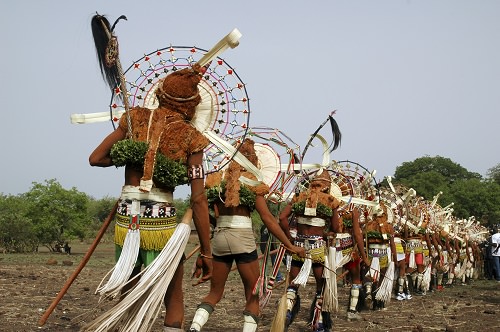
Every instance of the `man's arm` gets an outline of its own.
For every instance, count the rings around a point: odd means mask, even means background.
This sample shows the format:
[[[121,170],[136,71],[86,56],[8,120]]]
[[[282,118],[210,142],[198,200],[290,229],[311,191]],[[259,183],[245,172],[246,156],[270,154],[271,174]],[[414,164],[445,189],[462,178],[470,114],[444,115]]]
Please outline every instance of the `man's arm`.
[[[353,235],[360,255],[362,260],[365,264],[366,266],[370,266],[370,262],[367,256],[364,244],[364,239],[359,220],[360,216],[360,212],[358,208],[353,208],[352,213]]]
[[[193,211],[193,220],[197,231],[200,244],[200,257],[198,257],[195,270],[193,276],[197,278],[203,273],[200,279],[192,285],[194,286],[207,281],[211,278],[213,269],[212,264],[212,256],[210,240],[210,225],[208,207],[208,203],[204,188],[204,177],[202,172],[194,172],[198,175],[191,177],[191,207]],[[202,165],[202,151],[188,156],[188,173],[192,165],[198,170]]]
[[[204,188],[204,177],[194,178],[190,182],[191,192],[191,206],[193,210],[193,219],[199,238],[201,248],[200,250],[201,254],[211,257],[210,232],[210,226],[208,208],[208,203]],[[188,159],[188,170],[192,166],[202,166],[202,151],[191,155]]]
[[[121,127],[118,127],[101,142],[92,153],[89,157],[89,162],[91,166],[104,167],[108,167],[113,165],[112,158],[111,160],[110,153],[111,149],[114,144],[119,141],[125,139],[126,134]]]
[[[288,219],[292,213],[292,209],[291,204],[287,204],[284,209],[280,212],[279,219],[280,223],[279,224],[281,228],[287,237],[287,238],[291,240],[291,236],[289,227],[289,223]]]
[[[285,233],[276,220],[273,214],[269,210],[266,202],[264,197],[259,194],[256,198],[256,209],[265,225],[271,234],[272,234],[282,243],[283,243],[286,249],[297,254],[301,257],[305,257],[305,253],[304,248],[294,246],[290,240],[289,236]]]

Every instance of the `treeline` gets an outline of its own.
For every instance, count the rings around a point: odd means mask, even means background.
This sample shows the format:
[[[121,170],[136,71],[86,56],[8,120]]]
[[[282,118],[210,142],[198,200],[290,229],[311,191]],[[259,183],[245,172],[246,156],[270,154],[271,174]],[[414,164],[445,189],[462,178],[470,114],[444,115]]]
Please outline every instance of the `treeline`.
[[[467,219],[473,216],[485,226],[490,227],[500,223],[500,164],[489,169],[487,176],[483,178],[480,174],[469,171],[463,167],[447,158],[439,156],[433,157],[425,156],[410,162],[405,162],[396,168],[392,183],[399,183],[416,190],[417,194],[429,201],[433,200],[434,196],[442,192],[437,203],[443,207],[453,203],[453,215],[459,219]],[[387,185],[386,181],[382,181],[381,185]]]
[[[66,242],[94,239],[106,218],[109,214],[117,199],[113,197],[107,197],[100,199],[95,199],[75,188],[65,189],[54,179],[39,183],[34,182],[31,189],[27,193],[16,195],[0,195],[0,248],[8,252],[35,252],[42,246],[47,248],[51,251],[55,251]],[[189,204],[183,200],[175,200],[174,203],[179,210],[180,217]],[[111,239],[113,232],[113,227],[108,227],[106,239]]]
[[[35,252],[41,245],[52,251],[67,242],[90,240],[94,239],[103,222],[109,214],[117,198],[111,197],[95,199],[75,188],[65,189],[54,179],[39,183],[34,182],[32,187],[27,193],[16,195],[0,195],[0,247],[9,252]],[[442,192],[438,202],[442,207],[453,203],[453,214],[459,218],[468,218],[473,216],[485,226],[490,227],[500,222],[500,164],[490,169],[486,178],[476,173],[471,172],[447,158],[437,157],[421,157],[411,162],[406,162],[397,167],[392,182],[395,184],[400,183],[415,190],[421,196],[430,201],[437,193]],[[180,219],[189,205],[189,198],[173,200]],[[261,222],[255,214],[252,217],[258,233]],[[273,213],[278,214],[281,206],[274,204],[270,208]],[[113,228],[109,226],[107,239],[111,239]],[[381,186],[387,185],[387,181],[380,181]]]

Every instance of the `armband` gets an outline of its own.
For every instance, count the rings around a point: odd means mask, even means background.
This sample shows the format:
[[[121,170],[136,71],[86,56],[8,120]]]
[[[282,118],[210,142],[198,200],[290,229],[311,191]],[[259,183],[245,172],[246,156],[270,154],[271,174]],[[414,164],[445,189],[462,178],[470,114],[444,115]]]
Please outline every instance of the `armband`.
[[[200,165],[193,165],[188,169],[188,173],[187,175],[189,180],[191,181],[195,179],[203,179],[205,174],[204,171],[203,166],[199,164]]]

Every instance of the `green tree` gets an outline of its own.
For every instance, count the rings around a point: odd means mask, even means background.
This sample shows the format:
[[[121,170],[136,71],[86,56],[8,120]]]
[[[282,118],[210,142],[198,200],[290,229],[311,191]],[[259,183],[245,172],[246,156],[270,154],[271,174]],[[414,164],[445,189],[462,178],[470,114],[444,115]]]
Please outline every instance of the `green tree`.
[[[32,222],[26,215],[27,208],[25,200],[21,197],[17,196],[6,196],[0,195],[0,229],[2,230],[0,233],[0,246],[9,252],[32,252],[36,250],[38,246],[38,240],[35,233],[34,227]]]
[[[404,162],[401,166],[397,167],[393,183],[400,183],[408,187],[414,188],[419,196],[423,197],[430,202],[439,191],[444,193],[439,199],[439,204],[445,206],[453,202],[454,204],[454,215],[459,218],[466,218],[473,216],[484,224],[493,224],[499,222],[500,206],[500,187],[497,182],[483,179],[478,173],[471,172],[449,159],[438,156],[434,157],[427,157],[418,158],[411,162]],[[494,167],[490,174],[495,174]]]
[[[481,175],[477,173],[471,172],[451,160],[451,159],[438,156],[432,157],[426,156],[418,158],[411,162],[403,162],[402,165],[397,167],[395,173],[395,180],[400,181],[411,179],[415,176],[421,173],[435,172],[441,174],[450,184],[457,180],[470,179],[474,178],[478,179],[482,179]]]
[[[428,200],[432,200],[438,192],[442,191],[444,195],[441,197],[445,198],[449,193],[449,187],[455,182],[459,180],[475,179],[480,180],[482,179],[481,175],[469,171],[463,167],[447,158],[439,156],[432,157],[426,156],[418,158],[411,162],[405,162],[396,168],[393,182],[402,184],[415,189],[418,195],[423,197]]]
[[[109,215],[112,210],[117,199],[112,197],[105,197],[97,200],[95,199],[89,199],[88,210],[87,208],[88,220],[85,229],[85,238],[90,239],[94,239],[101,228],[104,221]],[[106,231],[106,237],[102,238],[104,242],[110,239],[114,233],[114,227],[108,227]]]
[[[26,215],[33,223],[36,235],[40,244],[54,250],[56,243],[62,243],[68,239],[76,238],[83,239],[85,236],[85,231],[88,220],[87,210],[89,199],[87,195],[73,188],[69,190],[64,189],[54,178],[50,180],[45,180],[44,184],[34,182],[31,190],[23,195],[26,200],[26,204],[28,208]]]
[[[177,221],[180,222],[186,211],[190,206],[190,196],[188,195],[189,196],[184,199],[174,199],[173,204],[174,205],[176,209]]]
[[[454,210],[454,214],[462,218],[467,218],[471,216],[474,216],[484,224],[492,226],[500,221],[500,185],[494,182],[482,181],[475,179],[456,181],[450,188],[450,195],[455,201]]]
[[[500,164],[497,164],[497,165],[489,169],[487,175],[489,179],[495,182],[500,185]]]

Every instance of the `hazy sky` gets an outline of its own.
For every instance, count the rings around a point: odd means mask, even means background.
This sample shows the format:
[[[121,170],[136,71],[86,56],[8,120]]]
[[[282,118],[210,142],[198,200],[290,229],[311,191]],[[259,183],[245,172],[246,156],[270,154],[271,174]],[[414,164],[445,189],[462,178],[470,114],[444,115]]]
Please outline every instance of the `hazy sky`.
[[[33,183],[55,178],[67,189],[74,187],[95,197],[118,196],[123,180],[123,169],[90,167],[88,163],[88,155],[112,129],[111,123],[76,125],[70,123],[70,114],[108,111],[110,93],[100,76],[89,21],[95,12],[107,15],[112,22],[120,15],[125,14],[129,21],[121,21],[115,30],[119,39],[122,64],[125,68],[144,54],[171,45],[197,46],[206,50],[235,27],[243,34],[238,48],[226,52],[221,56],[235,69],[246,84],[251,103],[250,125],[278,128],[302,146],[331,110],[337,109],[336,119],[343,134],[342,147],[331,155],[333,159],[356,161],[371,170],[376,169],[378,179],[393,174],[398,165],[426,155],[447,157],[469,170],[485,175],[488,169],[500,163],[500,1],[490,0],[336,1],[154,1],[36,1],[19,0],[5,2],[0,12],[1,44],[0,89],[2,96],[0,131],[2,157],[0,177],[0,194],[18,194],[28,191]],[[181,189],[175,195],[180,199],[187,191]]]

